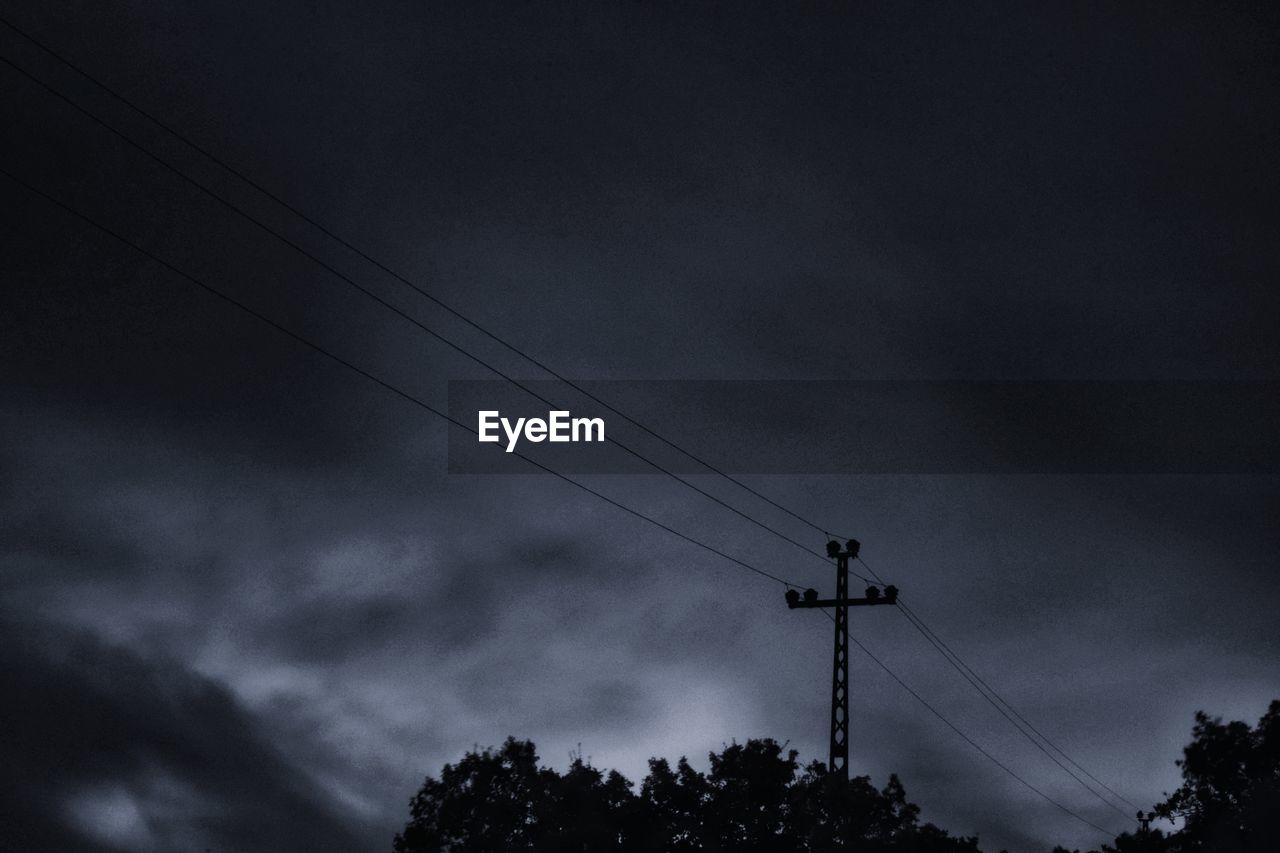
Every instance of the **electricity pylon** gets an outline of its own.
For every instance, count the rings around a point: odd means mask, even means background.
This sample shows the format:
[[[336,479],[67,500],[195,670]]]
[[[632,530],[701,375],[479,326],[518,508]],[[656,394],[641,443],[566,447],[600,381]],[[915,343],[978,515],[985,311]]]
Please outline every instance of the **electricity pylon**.
[[[886,587],[883,594],[876,586],[869,586],[863,598],[848,598],[849,561],[858,557],[859,541],[849,540],[843,548],[837,540],[827,543],[827,555],[836,559],[836,593],[834,599],[819,599],[816,589],[806,589],[803,594],[794,589],[787,590],[785,597],[789,608],[835,608],[835,624],[832,685],[829,772],[841,774],[844,781],[848,781],[848,734],[849,712],[848,677],[848,607],[854,606],[896,605],[897,588],[891,585]]]

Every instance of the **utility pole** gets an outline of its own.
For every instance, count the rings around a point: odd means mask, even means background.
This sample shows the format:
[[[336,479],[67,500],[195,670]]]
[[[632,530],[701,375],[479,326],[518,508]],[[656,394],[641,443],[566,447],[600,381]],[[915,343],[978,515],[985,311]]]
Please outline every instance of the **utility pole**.
[[[849,540],[843,548],[839,542],[833,540],[827,544],[827,555],[836,559],[836,593],[834,599],[819,599],[816,589],[806,589],[803,594],[794,589],[787,590],[785,596],[789,609],[833,607],[835,627],[832,684],[829,772],[841,774],[844,781],[848,781],[848,735],[849,713],[848,676],[848,608],[854,606],[896,605],[897,587],[890,585],[885,588],[883,597],[878,587],[869,586],[863,598],[850,599],[848,595],[849,561],[858,557],[859,541]]]

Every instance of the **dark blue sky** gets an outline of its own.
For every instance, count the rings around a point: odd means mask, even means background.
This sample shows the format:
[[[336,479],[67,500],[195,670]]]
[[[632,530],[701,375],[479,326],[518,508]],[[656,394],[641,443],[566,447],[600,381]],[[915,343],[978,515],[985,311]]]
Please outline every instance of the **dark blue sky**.
[[[1277,380],[1277,12],[1260,4],[941,7],[923,4],[787,7],[587,4],[548,9],[480,4],[16,3],[3,15],[424,287],[568,375],[584,379]],[[0,294],[0,600],[5,618],[0,670],[12,686],[1,791],[28,843],[96,849],[387,850],[420,778],[474,745],[528,736],[556,766],[575,748],[638,781],[649,755],[703,757],[729,740],[771,735],[818,759],[825,755],[830,623],[786,610],[779,589],[548,477],[448,475],[446,431],[427,415],[276,335],[11,184],[4,185]],[[1194,710],[1254,720],[1278,691],[1276,475],[911,473],[752,476],[751,485],[864,544],[864,555],[974,668],[1095,775],[1145,807],[1173,788]],[[0,67],[2,164],[325,345],[443,408],[449,380],[490,377],[182,183],[6,66]],[[1017,852],[1100,840],[976,755],[865,658],[854,657],[852,768],[879,783],[896,771],[927,820]],[[0,26],[0,52],[266,220],[380,295],[523,378],[540,374],[297,222]],[[857,637],[955,722],[1056,799],[1114,831],[1131,828],[1015,735],[894,611],[856,612]],[[602,475],[591,486],[770,571],[825,586],[824,568],[667,479]],[[733,441],[697,445],[728,468],[791,416],[762,402],[758,426],[732,424]],[[708,477],[697,482],[821,549],[822,538]],[[679,424],[657,399],[653,420]]]

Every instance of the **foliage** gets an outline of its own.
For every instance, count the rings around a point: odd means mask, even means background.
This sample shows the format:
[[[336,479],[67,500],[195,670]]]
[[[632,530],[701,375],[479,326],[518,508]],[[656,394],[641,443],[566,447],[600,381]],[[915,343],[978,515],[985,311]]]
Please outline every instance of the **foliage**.
[[[411,804],[411,820],[395,840],[395,853],[480,853],[486,851],[739,851],[743,853],[819,853],[854,848],[871,853],[970,853],[977,850],[976,839],[958,838],[918,819],[919,809],[907,801],[905,790],[895,776],[879,791],[863,776],[842,784],[817,761],[801,768],[795,751],[785,752],[774,740],[750,740],[711,754],[709,772],[701,773],[682,757],[673,769],[665,759],[653,759],[637,792],[618,772],[605,774],[576,757],[564,774],[539,766],[534,744],[509,738],[501,748],[468,752],[459,763],[446,765],[438,779],[428,777]]]
[[[1202,712],[1196,714],[1192,741],[1184,750],[1184,757],[1179,762],[1184,783],[1155,809],[1157,816],[1181,819],[1185,822],[1182,831],[1170,836],[1168,849],[1177,853],[1260,851],[1280,851],[1280,837],[1275,822],[1280,813],[1280,700],[1273,701],[1254,729],[1240,721],[1225,723]]]
[[[1154,816],[1183,823],[1177,831],[1166,834],[1157,828],[1119,835],[1113,845],[1103,845],[1102,853],[1273,853],[1280,850],[1280,835],[1275,822],[1280,813],[1280,700],[1273,701],[1255,728],[1241,721],[1225,723],[1202,712],[1196,713],[1191,742],[1183,749],[1184,757],[1177,762],[1182,771],[1182,785],[1154,809]],[[1069,853],[1062,847],[1053,853]]]
[[[977,839],[956,837],[920,819],[896,775],[879,791],[863,776],[842,783],[818,761],[801,767],[796,755],[770,739],[750,740],[710,754],[709,772],[696,771],[684,757],[673,768],[666,759],[653,759],[638,790],[617,772],[604,773],[576,757],[564,774],[540,766],[533,743],[509,738],[501,748],[468,752],[458,764],[446,764],[439,779],[428,777],[411,804],[411,820],[395,840],[395,853],[486,853],[490,851],[662,853],[820,853],[854,849],[871,853],[977,853]],[[1180,762],[1182,785],[1154,809],[1155,816],[1181,822],[1181,828],[1167,834],[1156,828],[1121,834],[1101,853],[1274,853],[1280,849],[1280,700],[1273,702],[1255,727],[1197,713],[1191,739]]]

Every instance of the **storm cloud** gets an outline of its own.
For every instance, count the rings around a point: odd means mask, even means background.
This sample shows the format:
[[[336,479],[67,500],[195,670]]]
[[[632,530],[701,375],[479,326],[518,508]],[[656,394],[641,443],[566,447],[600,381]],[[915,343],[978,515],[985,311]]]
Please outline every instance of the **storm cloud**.
[[[1280,381],[1276,329],[1276,9],[1252,3],[1132,8],[894,5],[841,8],[538,7],[138,2],[100,6],[19,3],[7,17],[405,275],[567,376],[589,380]],[[474,746],[527,736],[554,765],[576,749],[638,781],[651,755],[695,760],[731,741],[766,735],[825,758],[831,623],[784,607],[781,588],[547,476],[450,474],[446,426],[5,181],[0,277],[0,605],[3,609],[4,820],[29,849],[386,850],[422,777]],[[1277,694],[1280,493],[1274,473],[930,473],[788,473],[792,402],[720,425],[714,406],[683,436],[681,400],[640,394],[626,410],[729,469],[768,443],[782,464],[748,483],[832,532],[859,537],[867,560],[982,676],[1093,773],[1146,808],[1173,786],[1194,710],[1253,720]],[[0,146],[7,168],[363,368],[444,409],[450,381],[494,378],[136,152],[11,68],[1,68]],[[976,754],[861,655],[854,659],[851,767],[880,783],[896,771],[927,819],[998,851],[1083,847],[1102,840]],[[346,252],[131,113],[3,27],[0,52],[406,312],[522,379],[545,375]],[[879,607],[852,620],[858,639],[947,716],[1056,799],[1114,831],[1131,828],[1014,734],[894,611]],[[831,569],[661,475],[587,475],[590,487],[739,558],[804,585],[827,586]],[[704,473],[694,483],[820,550],[825,537]],[[979,410],[926,443],[1000,449]],[[854,452],[828,424],[808,437],[836,454]],[[608,432],[653,452],[652,439],[612,419]],[[819,423],[828,410],[815,398],[803,416]]]

